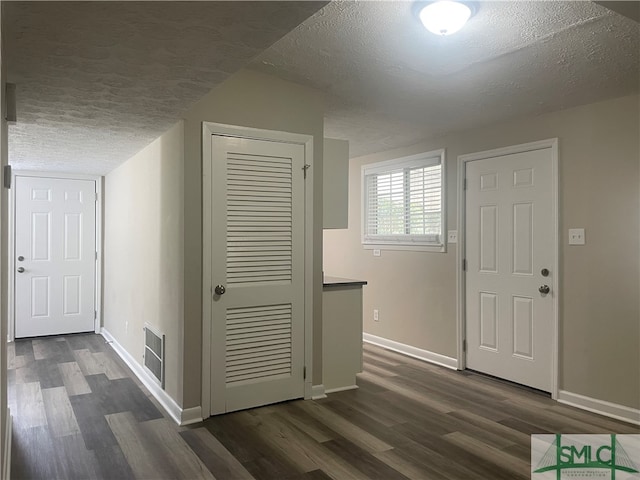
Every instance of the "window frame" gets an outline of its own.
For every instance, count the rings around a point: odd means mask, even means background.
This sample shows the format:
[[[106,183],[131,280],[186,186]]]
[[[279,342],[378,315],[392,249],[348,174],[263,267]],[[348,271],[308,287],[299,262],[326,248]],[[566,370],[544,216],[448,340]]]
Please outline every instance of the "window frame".
[[[362,165],[361,170],[361,242],[364,249],[421,251],[446,253],[446,237],[447,233],[446,224],[446,164],[445,149],[436,150],[374,163]],[[439,242],[418,241],[410,238],[410,234],[396,236],[399,238],[382,238],[376,239],[368,238],[366,233],[368,204],[366,175],[389,173],[394,170],[416,167],[425,167],[439,164],[441,168],[440,188],[441,222],[441,230]]]

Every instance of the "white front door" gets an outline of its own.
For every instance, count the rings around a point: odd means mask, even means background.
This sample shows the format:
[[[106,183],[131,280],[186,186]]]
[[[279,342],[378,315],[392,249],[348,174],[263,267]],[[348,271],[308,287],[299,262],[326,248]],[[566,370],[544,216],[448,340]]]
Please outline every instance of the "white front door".
[[[96,181],[24,176],[16,176],[15,187],[15,334],[17,338],[94,331],[95,299],[96,238],[95,230],[96,202]]]
[[[211,264],[214,289],[212,296],[211,413],[216,414],[297,398],[304,397],[304,293],[305,185],[304,175],[305,155],[303,145],[271,141],[212,135],[212,241]]]
[[[534,150],[466,162],[466,256],[467,262],[466,285],[466,311],[467,367],[479,371],[549,392],[552,388],[552,372],[554,313],[553,298],[557,275],[553,270],[555,251],[552,148]]]

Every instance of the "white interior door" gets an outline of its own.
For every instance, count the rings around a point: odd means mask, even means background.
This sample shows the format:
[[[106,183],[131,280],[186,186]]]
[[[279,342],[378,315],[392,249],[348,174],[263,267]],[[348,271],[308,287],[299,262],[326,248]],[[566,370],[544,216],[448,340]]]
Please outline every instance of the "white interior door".
[[[305,224],[304,145],[212,135],[212,279],[216,291],[212,292],[211,413],[216,414],[268,404],[304,396],[304,252]]]
[[[96,238],[96,181],[24,176],[16,176],[15,187],[15,336],[19,338],[37,336],[94,331],[95,298]]]
[[[467,262],[466,285],[466,313],[467,367],[476,370],[546,391],[551,391],[553,378],[552,371],[554,311],[552,299],[557,276],[553,269],[556,248],[555,244],[552,155],[551,147],[537,150],[466,162],[466,256]]]

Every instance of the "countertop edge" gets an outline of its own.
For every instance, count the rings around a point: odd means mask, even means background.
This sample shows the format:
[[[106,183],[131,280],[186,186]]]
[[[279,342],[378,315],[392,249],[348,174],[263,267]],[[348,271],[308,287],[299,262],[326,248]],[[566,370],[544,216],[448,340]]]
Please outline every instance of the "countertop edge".
[[[323,280],[323,287],[353,286],[362,286],[367,285],[368,281],[337,277],[325,276]]]

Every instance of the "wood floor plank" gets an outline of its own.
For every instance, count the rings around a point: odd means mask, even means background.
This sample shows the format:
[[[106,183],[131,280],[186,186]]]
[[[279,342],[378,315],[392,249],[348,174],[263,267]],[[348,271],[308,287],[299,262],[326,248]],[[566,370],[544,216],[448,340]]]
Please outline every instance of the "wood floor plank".
[[[180,434],[190,447],[198,456],[216,478],[234,480],[254,480],[254,478],[238,460],[213,436],[209,432],[205,427],[182,431]]]
[[[584,424],[594,428],[593,434],[599,429],[609,432],[617,432],[621,434],[640,434],[640,425],[634,425],[575,408],[570,406],[557,403],[547,408],[548,410],[573,419],[583,422]]]
[[[43,389],[59,387],[63,387],[64,383],[63,378],[57,363],[47,360],[34,360],[31,365],[33,370],[36,372],[42,388]]]
[[[65,387],[69,396],[79,395],[91,393],[91,390],[84,377],[76,361],[59,363],[58,367],[59,367]]]
[[[101,351],[92,354],[97,363],[102,366],[104,372],[108,379],[113,380],[129,378],[124,369],[121,368],[119,364],[115,362],[107,352]]]
[[[182,478],[177,466],[171,464],[163,454],[163,450],[150,439],[140,430],[138,422],[130,412],[106,415],[106,420],[136,478],[176,479]]]
[[[347,462],[347,463],[361,472],[368,478],[373,479],[398,480],[407,480],[406,476],[391,467],[374,456],[370,452],[363,449],[343,438],[338,438],[325,443],[322,445]]]
[[[510,428],[497,422],[492,421],[486,418],[471,412],[465,411],[456,411],[447,414],[458,419],[459,419],[461,425],[472,425],[484,432],[490,432],[503,438],[511,443],[530,447],[530,435],[521,432],[521,431]]]
[[[374,375],[365,372],[359,375],[359,376],[389,390],[425,405],[441,413],[448,413],[456,409],[448,404],[429,397],[429,396],[415,391],[410,388],[394,383],[392,379],[378,377]]]
[[[24,428],[22,418],[16,415],[12,433],[11,460],[11,479],[60,479],[65,478],[58,469],[57,457],[53,442],[49,434],[48,427],[44,426]]]
[[[368,477],[326,446],[329,441],[319,444],[300,430],[289,423],[286,418],[271,415],[267,417],[261,417],[262,430],[258,430],[264,441],[277,442],[277,448],[283,454],[289,456],[289,449],[295,448],[296,453],[295,457],[299,467],[306,472],[314,471],[320,468],[329,476],[336,479],[345,478],[363,480]],[[304,459],[308,457],[309,463]]]
[[[59,363],[75,361],[72,351],[64,338],[58,337],[47,337],[49,338],[35,339],[32,342],[35,360],[47,360]]]
[[[96,457],[95,452],[86,449],[82,436],[80,433],[57,438],[54,443],[54,448],[56,452],[57,468],[60,473],[60,478],[71,479],[93,479],[98,477],[99,467]]]
[[[14,342],[15,354],[17,356],[34,356],[34,352],[32,342],[31,340],[26,339],[24,340],[17,340]]]
[[[510,471],[513,475],[513,480],[518,479],[527,480],[530,476],[531,471],[530,464],[515,456],[511,455],[507,452],[498,449],[460,432],[454,432],[443,436],[447,441],[478,457],[485,459]]]
[[[154,444],[158,446],[163,454],[172,464],[176,466],[180,473],[179,478],[186,480],[196,478],[204,480],[214,480],[214,477],[206,466],[193,451],[172,425],[167,419],[162,418],[139,423],[139,428],[146,436],[154,439]]]
[[[316,403],[312,402],[299,402],[295,406],[304,411],[310,415],[326,424],[327,426],[355,444],[370,452],[389,450],[393,447],[360,428],[356,426],[343,417]]]
[[[20,400],[16,402],[16,409],[15,414],[19,419],[20,426],[25,429],[47,425],[47,420],[43,400],[42,391],[38,382],[20,383],[16,384],[16,398]]]
[[[81,432],[76,419],[65,387],[58,387],[56,388],[43,389],[42,393],[47,420],[51,433],[52,437],[61,437],[80,434]]]
[[[279,413],[277,414],[299,430],[304,432],[317,442],[320,443],[330,440],[336,437],[336,433],[321,422],[310,416],[294,408],[291,408],[291,403],[287,403],[282,405],[283,408],[279,409]]]
[[[378,375],[384,377],[397,377],[398,373],[383,367],[378,366],[374,364],[368,363],[364,365],[363,371],[374,375]]]
[[[98,399],[96,395],[92,394],[70,396],[69,400],[72,406],[75,417],[82,434],[87,449],[100,451],[107,450],[118,444],[115,437],[106,420]]]
[[[26,365],[22,367],[15,369],[15,382],[19,384],[30,383],[39,383],[39,377],[36,371],[32,368],[33,364],[29,365]]]

